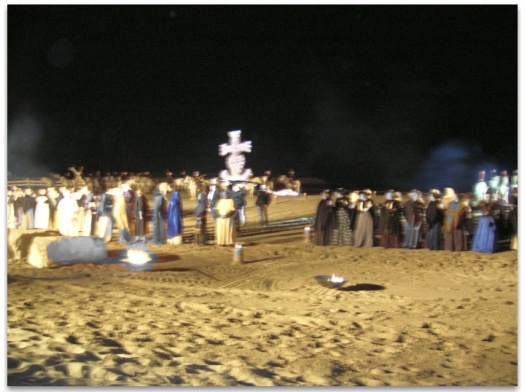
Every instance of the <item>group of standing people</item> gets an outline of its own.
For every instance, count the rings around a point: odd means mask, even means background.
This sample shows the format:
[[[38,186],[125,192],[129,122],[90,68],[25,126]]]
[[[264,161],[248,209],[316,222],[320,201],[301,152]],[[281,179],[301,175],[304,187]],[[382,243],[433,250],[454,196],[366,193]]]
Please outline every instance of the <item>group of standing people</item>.
[[[61,235],[70,237],[81,236],[98,236],[107,241],[111,240],[114,226],[119,229],[119,242],[129,243],[132,239],[132,235],[143,238],[146,234],[146,227],[145,222],[147,211],[147,201],[140,190],[134,193],[129,185],[125,183],[118,187],[96,193],[92,192],[89,186],[83,186],[79,188],[71,188],[65,187],[41,189],[36,192],[29,188],[22,190],[15,185],[7,190],[7,218],[8,228],[28,230],[38,229],[49,230],[57,230]]]
[[[36,229],[57,230],[62,236],[99,236],[107,242],[112,241],[114,229],[118,228],[118,241],[125,244],[138,240],[154,245],[172,244],[177,245],[182,243],[183,223],[183,209],[182,198],[177,188],[173,190],[169,182],[162,182],[153,189],[153,202],[150,208],[141,188],[134,190],[125,182],[107,190],[102,187],[99,192],[93,192],[90,186],[75,187],[64,187],[41,189],[36,192],[31,189],[21,189],[16,186],[7,189],[7,212],[8,228],[30,230]],[[193,213],[195,217],[195,243],[204,246],[207,242],[208,215],[215,223],[215,236],[217,245],[232,245],[236,242],[237,233],[246,223],[246,190],[243,183],[232,183],[222,187],[215,178],[209,187],[203,182],[198,185],[196,203]],[[268,226],[268,216],[267,209],[271,200],[271,194],[264,184],[256,187],[255,193],[257,197],[256,205],[259,210],[260,225]]]
[[[317,209],[314,224],[313,244],[320,246],[334,245],[360,247],[373,247],[377,235],[379,246],[386,248],[394,248],[463,251],[470,250],[488,253],[492,253],[498,250],[498,240],[503,237],[511,237],[510,249],[517,249],[517,187],[514,187],[507,200],[501,194],[493,196],[488,189],[482,200],[472,202],[472,194],[468,193],[459,196],[452,188],[445,188],[443,195],[438,189],[431,189],[428,193],[426,203],[421,192],[415,189],[403,197],[401,193],[390,190],[385,193],[383,203],[376,204],[369,189],[356,192],[345,192],[341,187],[331,194],[329,190],[323,190]],[[479,216],[476,226],[474,216]],[[508,219],[503,215],[508,213]]]

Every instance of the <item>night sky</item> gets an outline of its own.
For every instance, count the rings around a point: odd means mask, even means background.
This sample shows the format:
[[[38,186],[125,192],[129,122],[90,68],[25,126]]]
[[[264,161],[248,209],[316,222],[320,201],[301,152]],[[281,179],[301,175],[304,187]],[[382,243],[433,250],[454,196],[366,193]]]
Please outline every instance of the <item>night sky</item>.
[[[406,190],[451,186],[461,191],[470,190],[480,169],[517,170],[518,145],[517,100],[517,6],[385,5],[258,5],[171,5],[63,6],[7,5],[8,126],[8,171],[15,175],[32,176],[64,172],[71,165],[84,165],[84,171],[150,171],[156,173],[200,170],[211,178],[224,168],[224,158],[218,155],[218,145],[228,141],[227,131],[242,129],[242,140],[252,140],[253,151],[246,155],[246,165],[258,176],[267,168],[280,175],[293,167],[298,177],[320,177],[332,185],[355,189],[361,188]]]

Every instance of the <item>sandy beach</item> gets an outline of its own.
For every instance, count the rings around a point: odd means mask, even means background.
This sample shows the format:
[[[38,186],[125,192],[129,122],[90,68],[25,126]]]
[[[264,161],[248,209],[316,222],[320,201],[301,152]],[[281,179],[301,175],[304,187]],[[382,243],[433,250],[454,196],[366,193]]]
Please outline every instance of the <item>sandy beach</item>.
[[[316,247],[304,241],[304,228],[312,223],[319,197],[314,195],[306,197],[282,197],[269,207],[270,227],[259,227],[254,198],[248,198],[247,225],[239,234],[238,242],[244,246],[244,264],[233,266],[233,247],[199,246],[193,244],[193,201],[184,198],[184,244],[149,247],[160,259],[150,272],[132,272],[119,265],[80,264],[49,269],[36,269],[24,261],[7,260],[7,385],[100,386],[428,386],[512,386],[518,384],[518,251],[506,251],[494,254],[374,248]],[[339,274],[349,280],[340,290],[320,286],[313,276]],[[114,241],[107,245],[109,255],[114,258],[125,246]],[[209,231],[215,227],[210,217]]]

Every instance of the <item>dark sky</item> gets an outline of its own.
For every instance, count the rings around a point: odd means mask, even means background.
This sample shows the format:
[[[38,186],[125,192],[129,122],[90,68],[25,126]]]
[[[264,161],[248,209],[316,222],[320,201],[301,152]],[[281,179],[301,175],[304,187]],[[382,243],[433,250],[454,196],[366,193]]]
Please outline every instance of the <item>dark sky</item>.
[[[517,170],[518,143],[517,106],[517,6],[385,5],[262,5],[172,5],[60,6],[8,5],[8,171],[22,176],[65,171],[69,165],[85,165],[85,171],[200,171],[214,177],[224,168],[224,158],[218,155],[218,145],[227,142],[229,130],[242,129],[242,139],[252,141],[253,151],[246,156],[248,165],[258,176],[267,168],[280,175],[293,167],[299,177],[318,177],[345,188],[401,189],[451,186],[468,191],[481,169]]]

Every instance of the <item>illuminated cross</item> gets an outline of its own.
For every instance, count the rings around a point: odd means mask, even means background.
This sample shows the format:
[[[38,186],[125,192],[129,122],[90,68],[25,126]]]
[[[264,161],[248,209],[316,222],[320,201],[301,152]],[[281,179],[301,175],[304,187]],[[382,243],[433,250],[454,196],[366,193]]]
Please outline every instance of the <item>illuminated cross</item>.
[[[241,130],[237,130],[228,132],[230,139],[230,144],[225,143],[219,146],[219,152],[220,156],[224,156],[230,153],[233,155],[241,155],[238,153],[245,152],[251,152],[251,141],[247,141],[243,142],[240,141],[241,137]]]

